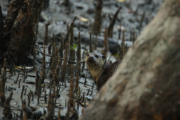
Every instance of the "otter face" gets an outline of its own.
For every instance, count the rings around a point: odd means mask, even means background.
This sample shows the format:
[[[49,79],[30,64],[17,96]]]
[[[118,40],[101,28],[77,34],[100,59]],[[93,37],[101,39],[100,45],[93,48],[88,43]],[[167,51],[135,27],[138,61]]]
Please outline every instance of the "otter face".
[[[104,62],[106,59],[107,58],[103,55],[99,53],[91,53],[87,54],[87,55],[85,59],[85,61],[89,66],[90,64],[92,65],[95,64],[93,65],[98,65],[102,63],[104,64]]]
[[[102,71],[104,63],[106,59],[107,58],[103,55],[99,53],[91,53],[87,54],[87,55],[85,59],[85,61],[87,65],[87,67],[90,72],[92,76],[95,80],[98,79],[98,78]]]

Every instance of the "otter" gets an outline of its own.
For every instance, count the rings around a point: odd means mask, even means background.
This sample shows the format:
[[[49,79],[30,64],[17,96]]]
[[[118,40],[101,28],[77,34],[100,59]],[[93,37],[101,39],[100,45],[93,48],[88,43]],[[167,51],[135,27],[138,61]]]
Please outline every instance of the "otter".
[[[85,60],[87,67],[91,74],[93,78],[96,82],[97,88],[99,92],[100,89],[113,74],[117,68],[118,66],[121,62],[120,60],[117,61],[111,64],[110,62],[106,61],[106,57],[103,55],[99,53],[93,52],[95,53],[90,53],[86,56]]]

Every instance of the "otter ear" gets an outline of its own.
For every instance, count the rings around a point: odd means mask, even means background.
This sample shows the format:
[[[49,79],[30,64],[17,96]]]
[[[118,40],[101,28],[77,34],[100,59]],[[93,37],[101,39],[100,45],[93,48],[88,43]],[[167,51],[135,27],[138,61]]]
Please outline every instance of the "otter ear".
[[[102,58],[105,59],[106,59],[106,56],[103,55]]]

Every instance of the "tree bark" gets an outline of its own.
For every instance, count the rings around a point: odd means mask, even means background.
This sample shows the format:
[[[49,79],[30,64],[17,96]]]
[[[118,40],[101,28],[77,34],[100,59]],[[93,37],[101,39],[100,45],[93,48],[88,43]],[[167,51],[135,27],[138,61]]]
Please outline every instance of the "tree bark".
[[[92,25],[91,32],[92,34],[96,35],[100,34],[101,30],[102,16],[103,1],[104,0],[98,0],[98,2],[96,8],[95,16],[94,21]]]
[[[0,4],[0,41],[2,41],[3,37],[3,26],[4,26],[3,22],[3,18],[1,6]]]
[[[120,12],[121,8],[120,6],[114,15],[113,18],[110,23],[108,29],[108,37],[113,38],[113,28],[117,17],[119,12]]]
[[[49,2],[51,1],[47,0],[44,0],[44,9],[47,9],[49,6]]]
[[[43,5],[43,0],[35,0],[37,1],[29,0],[13,0],[10,5],[10,7],[8,11],[7,19],[5,24],[4,31],[3,40],[0,41],[1,45],[0,43],[0,54],[2,58],[5,57],[8,59],[6,60],[12,60],[17,64],[24,64],[25,60],[26,62],[27,57],[34,45],[36,25],[38,21],[40,12],[41,12]]]
[[[66,6],[69,6],[70,2],[69,0],[64,0],[63,4]]]
[[[82,116],[82,120],[176,120],[180,119],[180,106],[179,102],[180,96],[180,80],[179,82],[180,74],[180,63],[179,65],[180,56],[179,51],[180,53],[180,26],[179,28],[180,20],[180,1],[174,0],[165,0],[156,16],[149,25],[148,25],[137,39],[135,43],[129,50],[116,72],[107,82],[102,88],[95,99],[93,103],[87,108]]]
[[[4,58],[3,57],[5,52],[6,52],[8,45],[8,44],[10,40],[11,31],[17,16],[18,16],[18,13],[22,5],[23,1],[24,0],[13,0],[10,4],[7,14],[6,21],[4,25],[3,35],[3,39],[0,40],[0,57],[3,61]]]

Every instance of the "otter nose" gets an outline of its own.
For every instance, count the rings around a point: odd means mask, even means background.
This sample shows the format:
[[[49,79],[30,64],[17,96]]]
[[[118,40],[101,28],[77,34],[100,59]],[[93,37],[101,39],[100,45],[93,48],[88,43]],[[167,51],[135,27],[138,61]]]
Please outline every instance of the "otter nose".
[[[93,62],[94,60],[93,56],[90,55],[88,59],[89,62]]]

